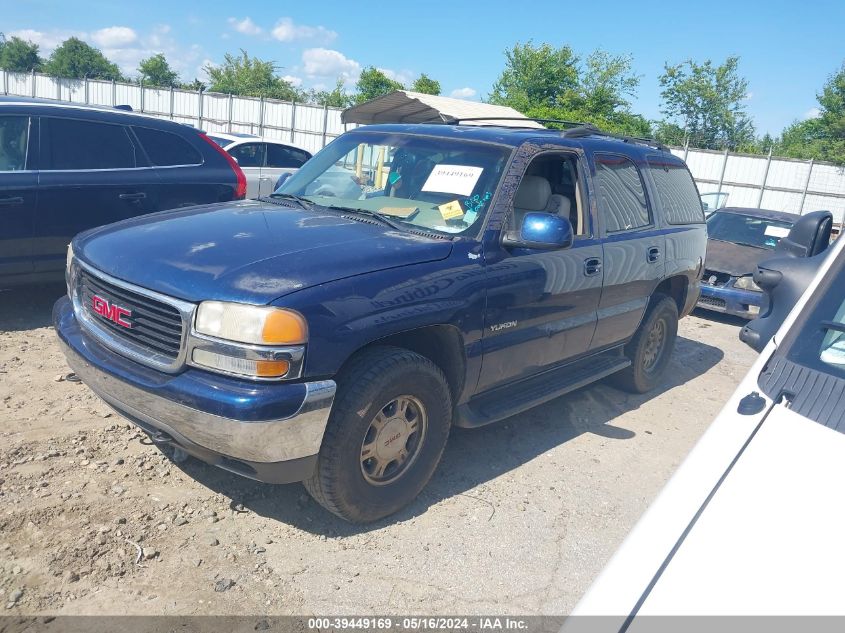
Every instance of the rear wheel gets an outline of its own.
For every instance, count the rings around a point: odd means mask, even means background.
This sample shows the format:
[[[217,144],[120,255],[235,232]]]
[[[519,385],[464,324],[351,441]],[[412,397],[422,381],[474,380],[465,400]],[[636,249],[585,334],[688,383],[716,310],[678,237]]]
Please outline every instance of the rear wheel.
[[[393,513],[412,501],[427,483],[439,462],[448,437],[452,415],[451,395],[442,371],[428,359],[411,351],[393,347],[377,347],[363,353],[351,362],[338,378],[338,393],[320,450],[316,472],[304,485],[314,499],[334,514],[352,522],[370,522]]]
[[[634,337],[625,348],[625,354],[632,362],[631,366],[613,376],[611,382],[622,389],[635,393],[645,393],[657,387],[661,382],[672,355],[677,335],[678,319],[678,310],[675,301],[666,295],[656,294],[652,299],[642,322]]]

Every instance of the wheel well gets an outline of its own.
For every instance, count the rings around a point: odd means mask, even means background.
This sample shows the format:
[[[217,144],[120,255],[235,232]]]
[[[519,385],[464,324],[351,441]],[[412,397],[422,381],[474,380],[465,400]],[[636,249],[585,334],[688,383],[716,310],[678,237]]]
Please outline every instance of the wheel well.
[[[455,402],[464,388],[466,361],[462,336],[455,327],[446,325],[435,325],[398,333],[373,341],[357,351],[343,365],[349,364],[349,360],[363,351],[374,346],[390,345],[410,350],[431,360],[444,374]]]
[[[683,276],[675,276],[662,280],[655,290],[655,293],[662,293],[672,298],[676,303],[679,315],[683,314],[689,282],[687,278]]]

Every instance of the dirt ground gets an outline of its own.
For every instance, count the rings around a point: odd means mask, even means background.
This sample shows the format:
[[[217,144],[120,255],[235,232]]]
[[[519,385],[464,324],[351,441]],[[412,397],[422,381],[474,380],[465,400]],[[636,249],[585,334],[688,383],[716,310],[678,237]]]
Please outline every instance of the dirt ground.
[[[50,324],[50,309],[64,288],[54,287],[0,292],[0,608],[11,614],[319,614],[567,614],[721,407],[755,357],[737,338],[739,321],[697,315],[683,320],[666,387],[652,394],[634,397],[600,383],[492,426],[473,431],[455,430],[438,471],[420,498],[402,513],[369,526],[350,526],[311,502],[300,485],[273,486],[256,483],[191,460],[179,466],[170,462],[133,427],[111,411],[82,384],[64,379],[68,372]]]

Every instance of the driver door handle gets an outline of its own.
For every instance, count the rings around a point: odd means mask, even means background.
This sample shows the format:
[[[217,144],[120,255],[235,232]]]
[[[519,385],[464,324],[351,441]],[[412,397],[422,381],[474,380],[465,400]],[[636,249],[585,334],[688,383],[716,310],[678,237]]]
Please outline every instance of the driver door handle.
[[[597,257],[592,257],[594,258],[589,258],[584,261],[584,276],[592,276],[596,275],[600,273],[602,269],[602,263],[601,259]]]
[[[141,200],[146,198],[146,193],[142,192],[135,192],[133,193],[125,193],[119,194],[119,199],[124,200],[132,201],[136,201]]]
[[[0,198],[0,206],[16,206],[24,204],[24,198],[21,196],[14,196],[10,197]]]
[[[657,247],[650,247],[647,252],[647,261],[650,263],[656,263],[660,258],[660,249]]]

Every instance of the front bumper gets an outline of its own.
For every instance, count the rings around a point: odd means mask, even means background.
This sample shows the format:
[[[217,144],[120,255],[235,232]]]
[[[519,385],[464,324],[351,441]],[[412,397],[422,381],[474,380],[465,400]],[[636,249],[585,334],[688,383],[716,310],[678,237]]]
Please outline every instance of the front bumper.
[[[763,293],[736,289],[731,287],[721,287],[702,284],[700,296],[697,303],[698,308],[715,311],[748,319],[756,318],[761,311],[761,305],[764,299]]]
[[[331,380],[302,383],[256,383],[190,368],[179,374],[167,374],[136,363],[107,349],[88,336],[76,320],[70,301],[65,296],[54,305],[53,322],[68,363],[81,380],[119,413],[141,428],[157,443],[173,445],[208,463],[257,480],[272,483],[285,483],[307,479],[313,472],[336,390],[335,382]]]

